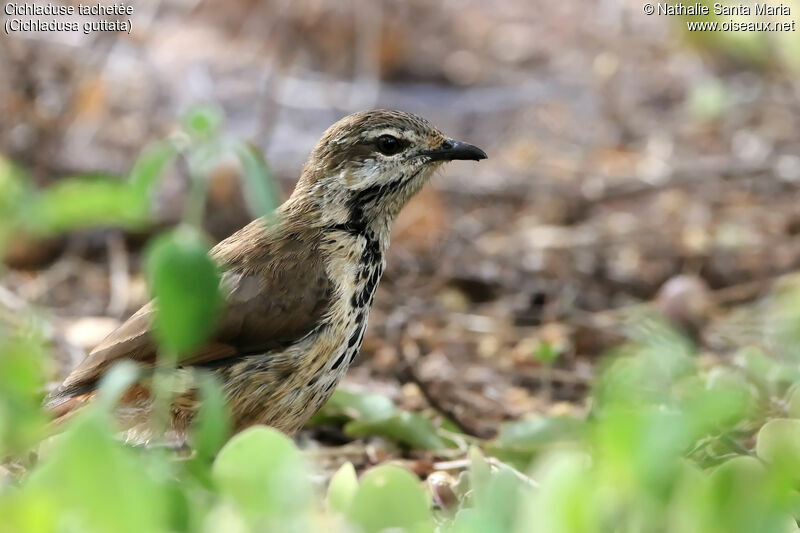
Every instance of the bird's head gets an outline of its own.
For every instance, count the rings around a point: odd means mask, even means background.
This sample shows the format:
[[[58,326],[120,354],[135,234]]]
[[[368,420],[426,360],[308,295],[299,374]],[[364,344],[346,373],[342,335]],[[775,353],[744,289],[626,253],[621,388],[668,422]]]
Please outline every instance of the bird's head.
[[[487,157],[484,151],[472,145],[448,138],[426,120],[413,114],[390,110],[373,110],[349,115],[330,127],[313,150],[307,162],[294,196],[317,202],[321,212],[331,223],[369,223],[373,221],[391,222],[406,202],[415,194],[442,163],[453,160],[481,160]]]

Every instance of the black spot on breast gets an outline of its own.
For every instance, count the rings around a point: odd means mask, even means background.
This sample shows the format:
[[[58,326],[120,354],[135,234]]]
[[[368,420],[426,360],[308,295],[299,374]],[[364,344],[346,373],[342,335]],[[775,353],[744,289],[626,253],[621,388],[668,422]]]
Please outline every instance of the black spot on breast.
[[[358,292],[358,307],[364,307],[368,305],[371,297],[370,287],[366,286],[365,288]]]
[[[367,240],[364,247],[361,258],[361,263],[364,265],[373,265],[377,266],[381,261],[382,255],[380,248],[380,244],[373,234],[366,236]]]
[[[348,361],[348,365],[351,364],[360,350],[360,346],[364,336],[366,328],[362,326],[358,335],[358,339],[355,344],[358,348],[353,349],[351,353]]]
[[[348,342],[348,348],[351,348],[360,340],[361,328],[357,328],[353,333],[350,338]]]
[[[367,283],[366,282],[363,292],[367,294],[371,294],[374,290],[376,285],[376,281],[373,276]]]
[[[331,367],[332,370],[336,370],[341,364],[344,359],[346,352],[343,351],[343,352],[339,354]]]
[[[376,269],[369,278],[369,279],[364,285],[364,290],[371,294],[375,289],[375,288],[378,283],[378,272]]]

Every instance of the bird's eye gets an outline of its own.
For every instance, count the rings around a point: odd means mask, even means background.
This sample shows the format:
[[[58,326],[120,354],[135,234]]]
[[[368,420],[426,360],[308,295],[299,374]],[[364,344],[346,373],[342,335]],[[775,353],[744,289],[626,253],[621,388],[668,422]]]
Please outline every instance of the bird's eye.
[[[376,142],[376,146],[380,152],[386,155],[393,155],[399,153],[404,147],[404,143],[397,138],[391,135],[381,135]]]

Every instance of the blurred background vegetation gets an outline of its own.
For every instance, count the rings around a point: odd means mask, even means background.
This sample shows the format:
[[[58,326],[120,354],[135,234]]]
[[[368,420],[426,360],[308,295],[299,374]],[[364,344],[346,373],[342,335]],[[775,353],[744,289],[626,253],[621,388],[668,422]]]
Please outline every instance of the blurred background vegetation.
[[[800,467],[800,207],[800,36],[796,33],[687,33],[685,17],[645,16],[638,1],[370,1],[137,0],[131,34],[33,33],[0,36],[0,509],[0,531],[356,531],[727,532],[797,531]],[[408,205],[397,222],[388,264],[360,356],[335,396],[294,441],[263,427],[228,440],[225,406],[214,382],[203,382],[204,408],[196,424],[193,451],[124,446],[117,438],[108,411],[134,375],[121,366],[103,385],[102,401],[53,435],[40,404],[47,390],[110,331],[155,293],[164,302],[162,348],[173,353],[193,343],[216,313],[216,273],[204,253],[208,247],[287,198],[310,149],[326,127],[348,112],[375,107],[399,108],[423,115],[449,133],[485,148],[491,158],[479,165],[452,164]]]

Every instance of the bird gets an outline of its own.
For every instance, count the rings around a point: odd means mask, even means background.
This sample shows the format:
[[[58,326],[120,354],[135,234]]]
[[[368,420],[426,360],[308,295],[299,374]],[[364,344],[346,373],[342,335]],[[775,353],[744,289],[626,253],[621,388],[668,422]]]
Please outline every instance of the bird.
[[[308,419],[324,405],[360,350],[376,289],[385,267],[392,223],[403,207],[444,163],[455,160],[484,160],[488,154],[474,145],[449,138],[423,117],[397,110],[369,110],[348,115],[328,128],[309,155],[293,193],[272,215],[258,218],[212,247],[209,254],[220,270],[224,307],[216,327],[203,347],[182,358],[173,372],[187,374],[199,368],[212,373],[221,384],[234,433],[261,423],[291,435],[301,429]],[[158,347],[153,332],[157,302],[151,300],[111,333],[80,362],[46,400],[46,405],[55,420],[65,420],[95,399],[100,381],[118,361],[129,360],[137,363],[146,377],[158,367]],[[153,432],[149,428],[155,403],[149,381],[143,376],[124,393],[114,414],[131,440],[149,440]],[[200,401],[195,389],[176,394],[169,408],[169,431],[185,441]]]

